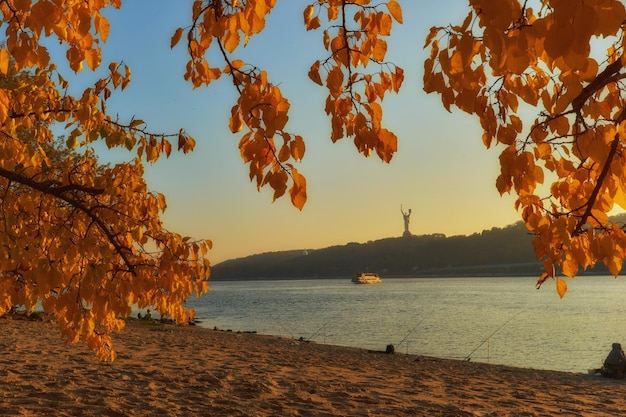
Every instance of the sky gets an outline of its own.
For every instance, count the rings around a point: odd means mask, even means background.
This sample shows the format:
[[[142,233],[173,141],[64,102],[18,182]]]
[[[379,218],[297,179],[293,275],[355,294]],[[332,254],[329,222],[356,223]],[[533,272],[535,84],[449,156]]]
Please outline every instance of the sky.
[[[296,249],[313,249],[401,236],[404,230],[402,210],[411,209],[410,232],[416,235],[442,233],[448,236],[477,233],[493,227],[504,227],[520,220],[510,196],[501,197],[495,187],[499,150],[483,148],[479,120],[455,109],[451,114],[444,109],[438,96],[425,94],[422,89],[423,62],[427,54],[422,45],[430,27],[461,23],[468,10],[466,0],[403,0],[404,25],[394,25],[387,58],[405,69],[405,80],[401,94],[387,96],[383,104],[385,126],[399,137],[398,151],[389,165],[374,156],[366,158],[358,154],[350,138],[333,144],[330,139],[330,121],[323,110],[327,92],[309,80],[307,73],[313,61],[327,57],[322,45],[322,30],[306,32],[301,15],[308,1],[280,0],[268,18],[266,32],[251,39],[247,47],[233,55],[268,71],[270,81],[279,85],[291,104],[290,119],[287,130],[305,137],[306,157],[296,168],[307,177],[308,200],[302,212],[292,207],[288,195],[272,203],[272,189],[258,191],[248,176],[248,166],[241,161],[237,145],[242,134],[232,134],[227,127],[230,110],[236,99],[234,88],[227,78],[195,90],[183,78],[187,57],[183,47],[170,50],[170,37],[178,27],[187,26],[191,19],[191,1],[125,1],[120,10],[112,9],[106,12],[111,24],[109,39],[103,47],[103,62],[124,61],[132,70],[132,82],[126,90],[114,93],[108,103],[108,111],[127,121],[132,115],[145,121],[150,131],[172,133],[182,128],[198,141],[195,151],[189,155],[174,154],[146,168],[146,177],[150,189],[165,194],[169,206],[163,216],[166,228],[182,235],[212,240],[214,246],[208,256],[212,263],[259,253]],[[102,159],[133,159],[131,154],[100,151]],[[96,80],[96,75],[84,69],[78,77],[86,83]],[[209,61],[212,66],[223,66],[223,61]]]

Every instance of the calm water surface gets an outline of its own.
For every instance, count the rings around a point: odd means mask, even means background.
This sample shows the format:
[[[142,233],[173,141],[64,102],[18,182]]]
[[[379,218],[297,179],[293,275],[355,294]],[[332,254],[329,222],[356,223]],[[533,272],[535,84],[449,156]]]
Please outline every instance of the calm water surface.
[[[320,343],[384,350],[387,344],[394,344],[397,352],[461,359],[531,368],[583,372],[601,365],[613,342],[622,342],[626,347],[626,279],[609,277],[579,277],[568,281],[569,289],[564,299],[559,299],[552,282],[548,281],[540,291],[534,288],[535,278],[491,278],[383,279],[383,283],[375,285],[355,285],[348,280],[283,280],[256,282],[212,282],[210,293],[199,299],[190,299],[188,304],[194,308],[204,327],[248,331],[293,338],[302,338]]]

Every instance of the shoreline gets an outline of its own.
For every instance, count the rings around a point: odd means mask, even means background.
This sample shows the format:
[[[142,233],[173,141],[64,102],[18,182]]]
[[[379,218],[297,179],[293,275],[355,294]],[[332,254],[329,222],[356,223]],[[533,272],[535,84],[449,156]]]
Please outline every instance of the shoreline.
[[[321,344],[252,333],[241,333],[207,329],[200,326],[183,326],[129,321],[123,332],[112,335],[118,359],[112,363],[100,363],[91,351],[81,344],[65,345],[56,327],[48,321],[29,321],[5,316],[0,319],[0,363],[3,370],[0,416],[206,416],[355,416],[423,415],[460,416],[621,415],[626,409],[626,399],[622,392],[626,382],[576,373],[539,370],[398,353],[392,354],[362,349]]]

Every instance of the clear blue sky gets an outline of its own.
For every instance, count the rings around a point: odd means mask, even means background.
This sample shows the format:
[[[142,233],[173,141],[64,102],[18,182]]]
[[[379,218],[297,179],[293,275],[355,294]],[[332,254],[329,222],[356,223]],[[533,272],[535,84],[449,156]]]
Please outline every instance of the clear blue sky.
[[[188,156],[175,155],[148,168],[147,177],[150,188],[166,195],[169,204],[164,219],[167,228],[184,235],[212,240],[215,246],[208,256],[213,263],[262,252],[292,249],[312,249],[399,236],[404,230],[400,206],[412,210],[410,230],[414,234],[443,233],[447,235],[469,234],[514,223],[519,217],[511,197],[501,198],[494,187],[498,171],[498,150],[483,148],[479,121],[458,111],[446,113],[438,96],[427,96],[422,90],[423,62],[427,52],[421,49],[430,26],[462,22],[468,7],[465,0],[428,1],[424,0],[402,1],[405,25],[395,25],[389,44],[388,58],[405,69],[406,80],[401,94],[388,96],[384,105],[386,126],[399,136],[399,151],[389,165],[374,157],[364,158],[357,153],[349,138],[332,145],[329,137],[330,123],[323,110],[326,93],[307,78],[308,67],[317,59],[325,57],[321,31],[305,32],[301,13],[308,2],[280,0],[269,18],[266,32],[251,40],[246,49],[236,53],[253,64],[267,69],[271,81],[279,85],[291,103],[290,131],[304,136],[307,147],[305,159],[298,167],[308,180],[308,202],[301,212],[292,207],[287,196],[272,204],[270,189],[259,192],[248,179],[248,167],[241,161],[237,146],[240,136],[231,134],[228,129],[229,111],[236,98],[229,79],[195,90],[182,79],[187,58],[184,48],[169,49],[170,38],[176,28],[190,23],[191,1],[135,1],[125,0],[121,9],[107,11],[111,25],[109,40],[104,46],[104,62],[122,60],[131,67],[133,79],[127,90],[112,97],[108,105],[110,112],[128,120],[133,115],[146,121],[151,131],[176,132],[182,127],[198,141],[196,151]],[[86,69],[79,76],[86,81],[96,78]]]

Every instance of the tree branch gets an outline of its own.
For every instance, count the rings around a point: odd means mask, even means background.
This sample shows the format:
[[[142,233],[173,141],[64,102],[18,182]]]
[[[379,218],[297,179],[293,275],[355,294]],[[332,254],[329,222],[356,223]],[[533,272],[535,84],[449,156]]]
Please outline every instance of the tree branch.
[[[0,176],[24,185],[45,194],[49,195],[66,202],[82,212],[92,220],[98,227],[127,266],[130,272],[135,273],[134,265],[125,253],[128,249],[117,241],[114,234],[110,231],[105,222],[94,212],[95,210],[86,206],[83,202],[66,194],[70,191],[80,191],[94,196],[105,193],[103,189],[72,184],[65,186],[55,187],[49,182],[38,182],[15,172],[0,167]]]
[[[589,198],[585,211],[577,223],[574,233],[575,235],[582,233],[583,227],[589,217],[592,216],[592,209],[600,191],[609,172],[611,164],[617,152],[618,147],[621,141],[619,136],[619,132],[616,132],[610,146],[610,150],[601,172],[597,179],[595,186]],[[626,111],[623,110],[615,123],[618,124],[626,119]]]

